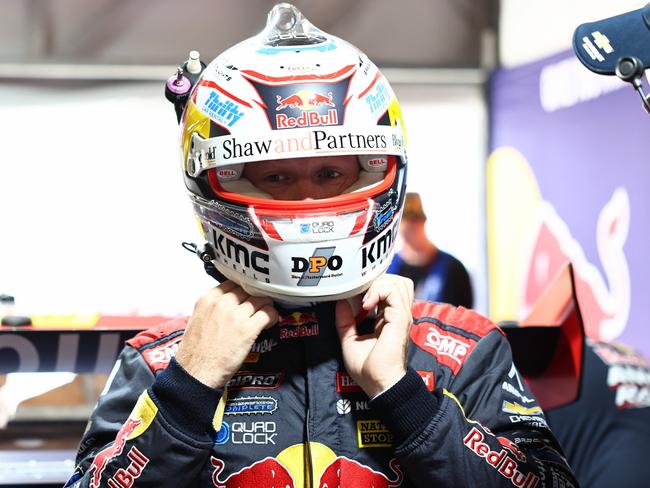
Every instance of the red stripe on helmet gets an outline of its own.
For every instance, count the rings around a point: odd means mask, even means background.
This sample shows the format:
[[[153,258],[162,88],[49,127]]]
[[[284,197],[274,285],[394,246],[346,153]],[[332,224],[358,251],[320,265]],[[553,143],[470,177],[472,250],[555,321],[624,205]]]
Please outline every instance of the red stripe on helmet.
[[[251,77],[271,83],[291,82],[292,83],[307,81],[333,81],[342,76],[355,69],[355,65],[348,65],[336,72],[325,75],[314,75],[314,74],[295,76],[289,76],[275,77],[262,74],[252,70],[242,70],[241,73]]]
[[[245,106],[249,108],[253,107],[247,102],[237,97],[226,90],[222,88],[214,82],[209,80],[201,80],[198,84],[199,87],[202,86],[213,88],[240,104]]]

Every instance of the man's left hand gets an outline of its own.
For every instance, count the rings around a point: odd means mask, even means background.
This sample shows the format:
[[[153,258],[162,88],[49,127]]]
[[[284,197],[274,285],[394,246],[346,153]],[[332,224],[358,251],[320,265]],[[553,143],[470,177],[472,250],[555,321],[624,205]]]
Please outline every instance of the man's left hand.
[[[406,374],[407,348],[410,328],[412,321],[413,283],[410,279],[399,276],[385,274],[376,279],[371,285],[363,297],[362,304],[363,309],[369,311],[376,309],[377,316],[374,333],[358,336],[355,317],[349,302],[345,300],[338,301],[336,307],[336,327],[341,341],[344,364],[351,377],[364,391],[372,399],[396,383]]]

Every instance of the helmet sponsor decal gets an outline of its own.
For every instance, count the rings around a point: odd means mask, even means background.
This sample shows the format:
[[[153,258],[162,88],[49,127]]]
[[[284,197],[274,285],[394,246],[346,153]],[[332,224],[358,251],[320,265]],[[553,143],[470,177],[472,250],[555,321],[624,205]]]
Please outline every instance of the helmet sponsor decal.
[[[345,111],[345,103],[351,75],[344,79],[333,83],[305,83],[277,85],[269,85],[248,79],[258,93],[262,101],[260,105],[265,111],[271,127],[277,130],[303,127],[330,126],[342,125]]]
[[[219,124],[227,127],[231,127],[240,119],[244,116],[244,112],[239,110],[239,105],[222,95],[221,96],[215,91],[211,91],[200,109],[214,121]]]
[[[202,199],[194,198],[194,210],[199,218],[208,222],[213,226],[235,237],[246,240],[252,239],[254,235],[254,226],[250,218],[245,211],[226,206],[216,201],[206,201]]]
[[[310,223],[299,223],[299,230],[301,234],[328,234],[334,232],[335,222],[332,220],[326,220],[322,221],[314,221]]]
[[[188,174],[194,177],[211,168],[255,161],[301,157],[311,157],[318,155],[370,154],[403,155],[403,137],[397,132],[397,128],[389,126],[355,127],[332,126],[317,129],[295,128],[285,131],[275,132],[267,138],[246,137],[241,135],[226,135],[205,139],[194,133],[191,141],[192,149],[188,154]]]
[[[399,222],[395,221],[392,227],[388,228],[368,245],[362,248],[362,261],[361,266],[363,275],[369,270],[375,269],[377,265],[382,264],[384,261],[391,253],[397,233]]]
[[[376,116],[384,114],[388,108],[393,98],[389,89],[383,78],[381,73],[377,72],[372,82],[363,92],[359,94],[358,98],[364,98],[372,114]]]
[[[386,200],[383,204],[376,206],[373,212],[374,215],[372,220],[376,232],[380,232],[391,223],[397,211],[396,193],[391,189],[389,193],[390,198]]]
[[[246,244],[234,240],[219,230],[211,229],[216,259],[226,265],[245,274],[250,274],[253,278],[270,282],[268,278],[258,276],[263,275],[268,276],[270,272],[268,267],[269,259],[269,255]]]
[[[308,258],[296,257],[292,257],[292,273],[298,273],[303,272],[301,276],[293,275],[294,279],[299,278],[297,286],[317,286],[322,278],[327,278],[341,276],[343,273],[331,273],[327,275],[324,274],[326,270],[337,271],[342,267],[343,263],[342,257],[334,254],[336,246],[328,247],[316,248],[312,256]]]

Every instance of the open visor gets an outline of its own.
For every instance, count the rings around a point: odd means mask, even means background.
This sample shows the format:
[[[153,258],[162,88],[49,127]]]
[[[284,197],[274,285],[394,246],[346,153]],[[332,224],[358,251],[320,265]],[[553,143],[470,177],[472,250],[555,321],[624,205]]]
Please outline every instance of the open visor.
[[[397,172],[398,158],[394,156],[374,155],[356,156],[360,168],[358,178],[341,193],[328,198],[297,200],[276,200],[255,186],[247,179],[241,175],[243,169],[232,170],[240,174],[239,178],[220,178],[218,169],[208,170],[207,175],[211,189],[223,200],[246,206],[252,206],[260,210],[265,209],[271,210],[275,214],[297,215],[303,213],[312,213],[321,211],[330,212],[334,209],[338,212],[354,211],[367,205],[367,201],[386,192],[395,182]],[[265,163],[257,162],[250,165]]]

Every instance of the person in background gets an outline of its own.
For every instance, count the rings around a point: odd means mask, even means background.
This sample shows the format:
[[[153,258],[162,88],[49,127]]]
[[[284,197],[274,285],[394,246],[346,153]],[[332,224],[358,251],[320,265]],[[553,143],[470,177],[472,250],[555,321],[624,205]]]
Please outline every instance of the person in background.
[[[401,249],[394,257],[386,273],[402,275],[411,279],[415,286],[415,299],[446,303],[467,308],[473,307],[473,291],[469,275],[463,264],[455,257],[441,250],[428,238],[425,227],[427,217],[424,211],[419,193],[410,192],[406,194],[402,220],[399,232],[403,244]]]
[[[650,361],[630,348],[615,342],[605,342],[587,338],[584,351],[583,375],[581,381],[580,396],[576,402],[545,411],[548,422],[561,444],[569,462],[582,486],[594,488],[634,488],[648,485],[650,478],[650,465],[647,461],[650,450]]]

